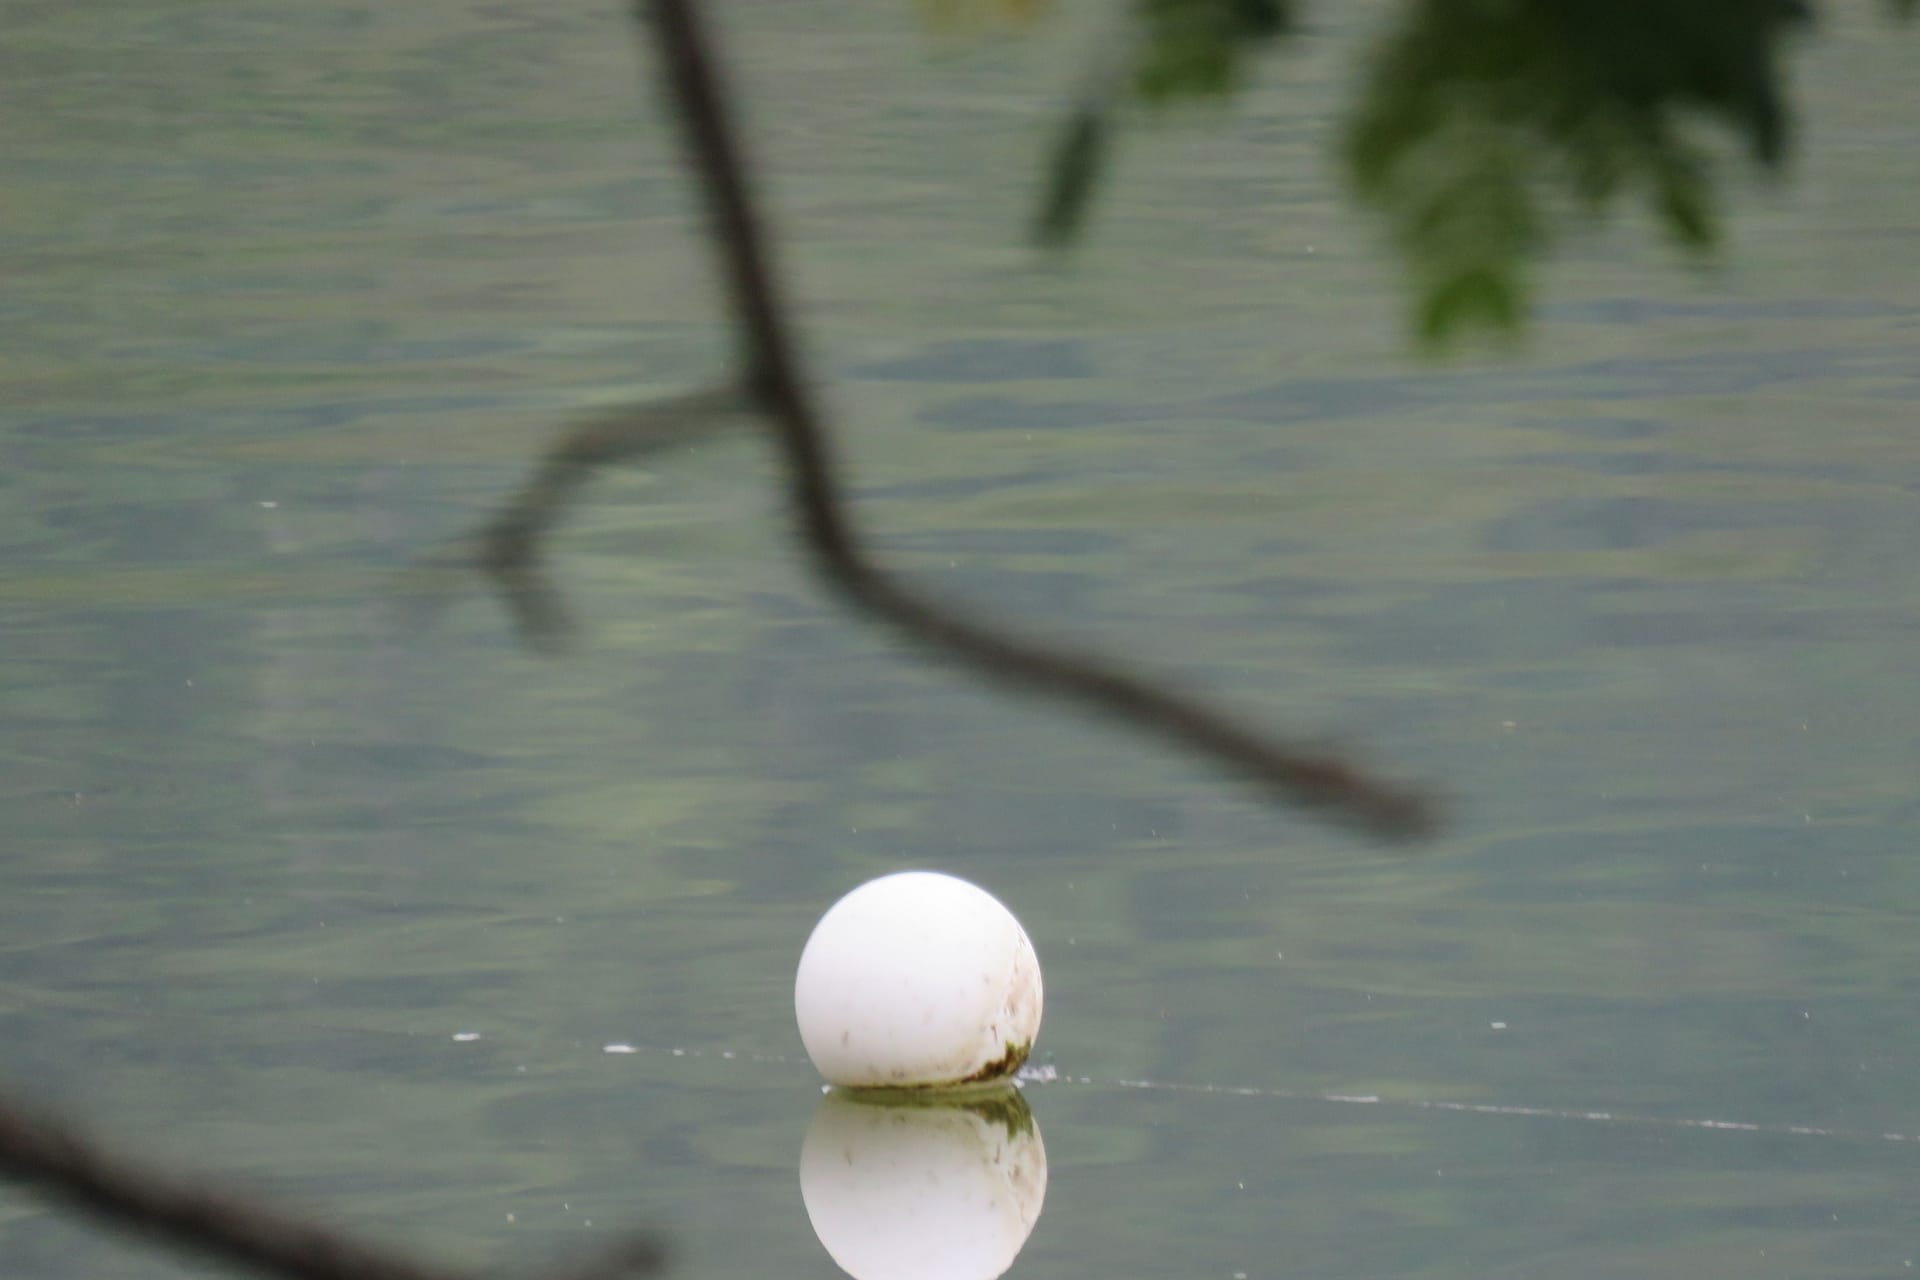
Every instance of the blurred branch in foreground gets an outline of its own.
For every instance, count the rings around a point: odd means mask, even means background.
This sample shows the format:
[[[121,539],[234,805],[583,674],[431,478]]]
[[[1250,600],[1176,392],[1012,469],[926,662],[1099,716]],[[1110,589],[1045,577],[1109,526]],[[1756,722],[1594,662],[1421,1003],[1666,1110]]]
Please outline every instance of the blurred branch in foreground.
[[[731,383],[659,400],[592,410],[565,428],[543,456],[533,476],[483,528],[412,568],[399,590],[417,621],[426,621],[449,601],[440,578],[451,571],[472,570],[487,576],[506,604],[524,643],[549,653],[561,649],[572,632],[572,623],[539,557],[543,537],[565,512],[577,492],[602,467],[634,462],[708,439],[744,419],[753,407],[745,390]]]
[[[154,1238],[186,1253],[288,1280],[469,1280],[465,1275],[368,1242],[282,1208],[213,1185],[131,1161],[49,1115],[32,1112],[9,1098],[0,1097],[0,1174],[118,1229]],[[650,1236],[634,1235],[586,1267],[552,1268],[543,1273],[573,1280],[611,1280],[658,1273],[664,1269],[664,1248]]]
[[[474,538],[473,561],[494,579],[529,641],[553,648],[566,622],[556,594],[539,564],[540,543],[584,480],[599,466],[650,447],[635,441],[690,438],[690,430],[658,431],[658,422],[693,429],[734,404],[732,393],[763,415],[783,456],[800,539],[815,570],[838,596],[906,637],[993,682],[1068,701],[1176,743],[1256,783],[1271,795],[1385,838],[1423,837],[1437,825],[1432,798],[1379,779],[1346,757],[1292,745],[1096,654],[1046,646],[980,622],[902,582],[876,562],[856,530],[843,493],[828,431],[808,390],[723,85],[695,4],[687,0],[636,0],[636,15],[654,38],[671,109],[682,125],[688,157],[701,182],[712,237],[730,300],[743,373],[736,392],[706,392],[661,404],[654,428],[643,413],[563,431],[532,482]]]

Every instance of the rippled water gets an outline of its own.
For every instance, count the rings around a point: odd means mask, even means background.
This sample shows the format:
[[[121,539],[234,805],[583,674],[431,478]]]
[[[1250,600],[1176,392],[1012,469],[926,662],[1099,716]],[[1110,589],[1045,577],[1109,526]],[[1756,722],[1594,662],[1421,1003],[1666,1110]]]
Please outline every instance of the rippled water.
[[[1052,1163],[1047,1206],[1015,1274],[1887,1276],[1909,1266],[1920,1142],[1915,1063],[1920,455],[1915,239],[1911,37],[1841,15],[1804,62],[1809,151],[1790,188],[1744,193],[1727,270],[1680,273],[1630,225],[1568,246],[1525,354],[1431,366],[1406,354],[1397,281],[1335,188],[1324,153],[1366,12],[1332,12],[1236,111],[1131,133],[1087,252],[1059,269],[1017,246],[1038,143],[1082,48],[1071,19],[1029,41],[929,42],[907,6],[735,0],[725,14],[815,352],[845,433],[863,518],[894,564],[1006,618],[1126,652],[1277,724],[1338,739],[1452,797],[1449,835],[1420,856],[1385,854],[1273,812],[1155,745],[980,690],[831,609],[786,544],[770,457],[739,439],[602,481],[553,548],[585,629],[578,653],[554,662],[517,651],[498,608],[477,597],[424,637],[391,624],[391,575],[506,494],[553,422],[577,408],[699,384],[727,352],[681,176],[617,7],[207,0],[123,9],[19,3],[0,11],[0,456],[0,816],[0,1072],[135,1141],[471,1264],[527,1264],[638,1223],[672,1230],[680,1275],[835,1273],[806,1226],[794,1172],[818,1094],[789,1022],[790,971],[816,913],[861,876],[921,864],[979,879],[1021,913],[1045,960],[1050,1010],[1031,1102]],[[0,1201],[0,1269],[33,1277],[178,1275],[10,1196]]]

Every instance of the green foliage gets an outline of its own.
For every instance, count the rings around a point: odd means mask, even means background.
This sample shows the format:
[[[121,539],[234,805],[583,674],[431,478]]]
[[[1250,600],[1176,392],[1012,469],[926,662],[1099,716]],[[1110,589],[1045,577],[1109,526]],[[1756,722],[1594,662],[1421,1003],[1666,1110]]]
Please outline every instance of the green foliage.
[[[1526,268],[1569,214],[1604,215],[1621,199],[1639,197],[1675,244],[1697,255],[1714,249],[1720,233],[1713,169],[1689,133],[1696,121],[1709,121],[1737,133],[1757,163],[1778,170],[1788,151],[1788,114],[1780,88],[1779,41],[1802,14],[1781,0],[1417,0],[1377,49],[1346,139],[1346,171],[1358,197],[1385,217],[1415,283],[1417,332],[1432,345],[1471,330],[1514,333],[1526,314]]]
[[[1068,243],[1083,226],[1093,193],[1104,168],[1111,130],[1111,113],[1097,106],[1083,106],[1070,117],[1055,144],[1035,233],[1041,243],[1053,247]]]
[[[1514,335],[1525,321],[1530,297],[1529,269],[1565,230],[1637,203],[1680,251],[1705,258],[1719,243],[1721,219],[1712,140],[1734,138],[1761,170],[1777,173],[1786,163],[1792,132],[1781,67],[1785,40],[1812,15],[1803,0],[1409,0],[1375,46],[1343,142],[1344,173],[1358,200],[1381,215],[1412,278],[1414,330],[1430,345],[1444,344],[1468,333]],[[1069,243],[1080,231],[1110,150],[1118,101],[1129,95],[1156,106],[1229,94],[1242,80],[1248,60],[1294,25],[1291,0],[1133,0],[1137,37],[1127,69],[1106,94],[1080,103],[1053,145],[1037,234],[1045,244]],[[1920,9],[1920,0],[1886,0],[1890,12],[1905,19]]]
[[[1185,99],[1222,97],[1238,86],[1248,54],[1287,31],[1292,17],[1290,0],[1137,0],[1133,18],[1138,30],[1125,78],[1077,105],[1051,147],[1040,211],[1034,231],[1040,243],[1055,247],[1071,242],[1082,229],[1108,155],[1119,91],[1130,91],[1156,107]]]
[[[1569,215],[1602,216],[1622,199],[1638,197],[1673,242],[1696,256],[1713,250],[1720,235],[1713,171],[1694,136],[1702,122],[1722,126],[1740,138],[1757,164],[1776,170],[1785,159],[1790,129],[1777,65],[1782,37],[1804,14],[1782,0],[1417,0],[1378,46],[1344,148],[1348,176],[1357,197],[1386,216],[1396,246],[1414,275],[1417,332],[1432,344],[1473,329],[1512,334],[1524,319],[1528,294],[1526,271]]]
[[[1142,32],[1134,68],[1135,86],[1140,96],[1149,103],[1162,104],[1185,98],[1223,95],[1236,88],[1247,54],[1285,31],[1292,16],[1286,0],[1138,0],[1137,19]]]

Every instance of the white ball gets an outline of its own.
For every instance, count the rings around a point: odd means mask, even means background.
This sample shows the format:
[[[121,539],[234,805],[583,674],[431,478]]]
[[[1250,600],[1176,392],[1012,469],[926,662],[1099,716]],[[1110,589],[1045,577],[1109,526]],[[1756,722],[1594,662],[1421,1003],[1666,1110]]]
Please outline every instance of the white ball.
[[[1007,908],[984,890],[952,876],[930,872],[904,872],[869,881],[838,901],[817,924],[801,956],[795,987],[795,1008],[801,1036],[811,1061],[830,1083],[851,1087],[918,1087],[981,1082],[1010,1076],[1026,1059],[1040,1027],[1043,991],[1039,962],[1026,932]]]

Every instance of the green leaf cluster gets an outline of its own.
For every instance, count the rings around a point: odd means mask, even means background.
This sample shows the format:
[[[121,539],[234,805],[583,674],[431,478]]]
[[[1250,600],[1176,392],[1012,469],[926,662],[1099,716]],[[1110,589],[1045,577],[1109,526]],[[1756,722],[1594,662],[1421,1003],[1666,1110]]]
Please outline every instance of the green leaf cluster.
[[[1697,256],[1717,245],[1720,222],[1711,165],[1699,125],[1729,129],[1763,168],[1778,169],[1785,159],[1790,131],[1780,68],[1782,41],[1807,15],[1800,6],[1780,0],[1415,0],[1376,48],[1345,142],[1345,168],[1356,196],[1385,216],[1398,250],[1414,275],[1416,332],[1436,344],[1471,329],[1512,334],[1525,318],[1528,268],[1570,214],[1598,216],[1624,198],[1639,198],[1673,242]]]
[[[1565,230],[1634,204],[1646,210],[1671,242],[1696,259],[1710,256],[1722,235],[1715,143],[1731,137],[1763,172],[1779,172],[1788,157],[1793,130],[1782,70],[1788,39],[1813,16],[1806,0],[1405,0],[1372,50],[1342,142],[1343,169],[1356,199],[1382,216],[1413,281],[1413,329],[1431,346],[1471,333],[1513,335],[1523,326],[1530,300],[1530,268]],[[1054,141],[1036,231],[1042,243],[1065,244],[1080,232],[1111,149],[1117,105],[1132,98],[1157,106],[1230,94],[1242,81],[1249,58],[1295,27],[1293,0],[1133,0],[1134,41],[1123,74],[1078,103]],[[1920,0],[1884,0],[1894,18],[1911,18]]]
[[[1141,32],[1134,68],[1135,87],[1142,99],[1160,105],[1184,98],[1222,96],[1237,86],[1247,54],[1288,30],[1292,16],[1288,0],[1138,0],[1137,19]]]
[[[1136,29],[1125,79],[1083,99],[1064,123],[1053,144],[1035,234],[1040,243],[1057,246],[1070,242],[1082,229],[1110,151],[1116,107],[1126,91],[1157,107],[1188,99],[1224,97],[1239,85],[1248,55],[1291,29],[1293,14],[1291,0],[1137,0],[1132,16]]]

